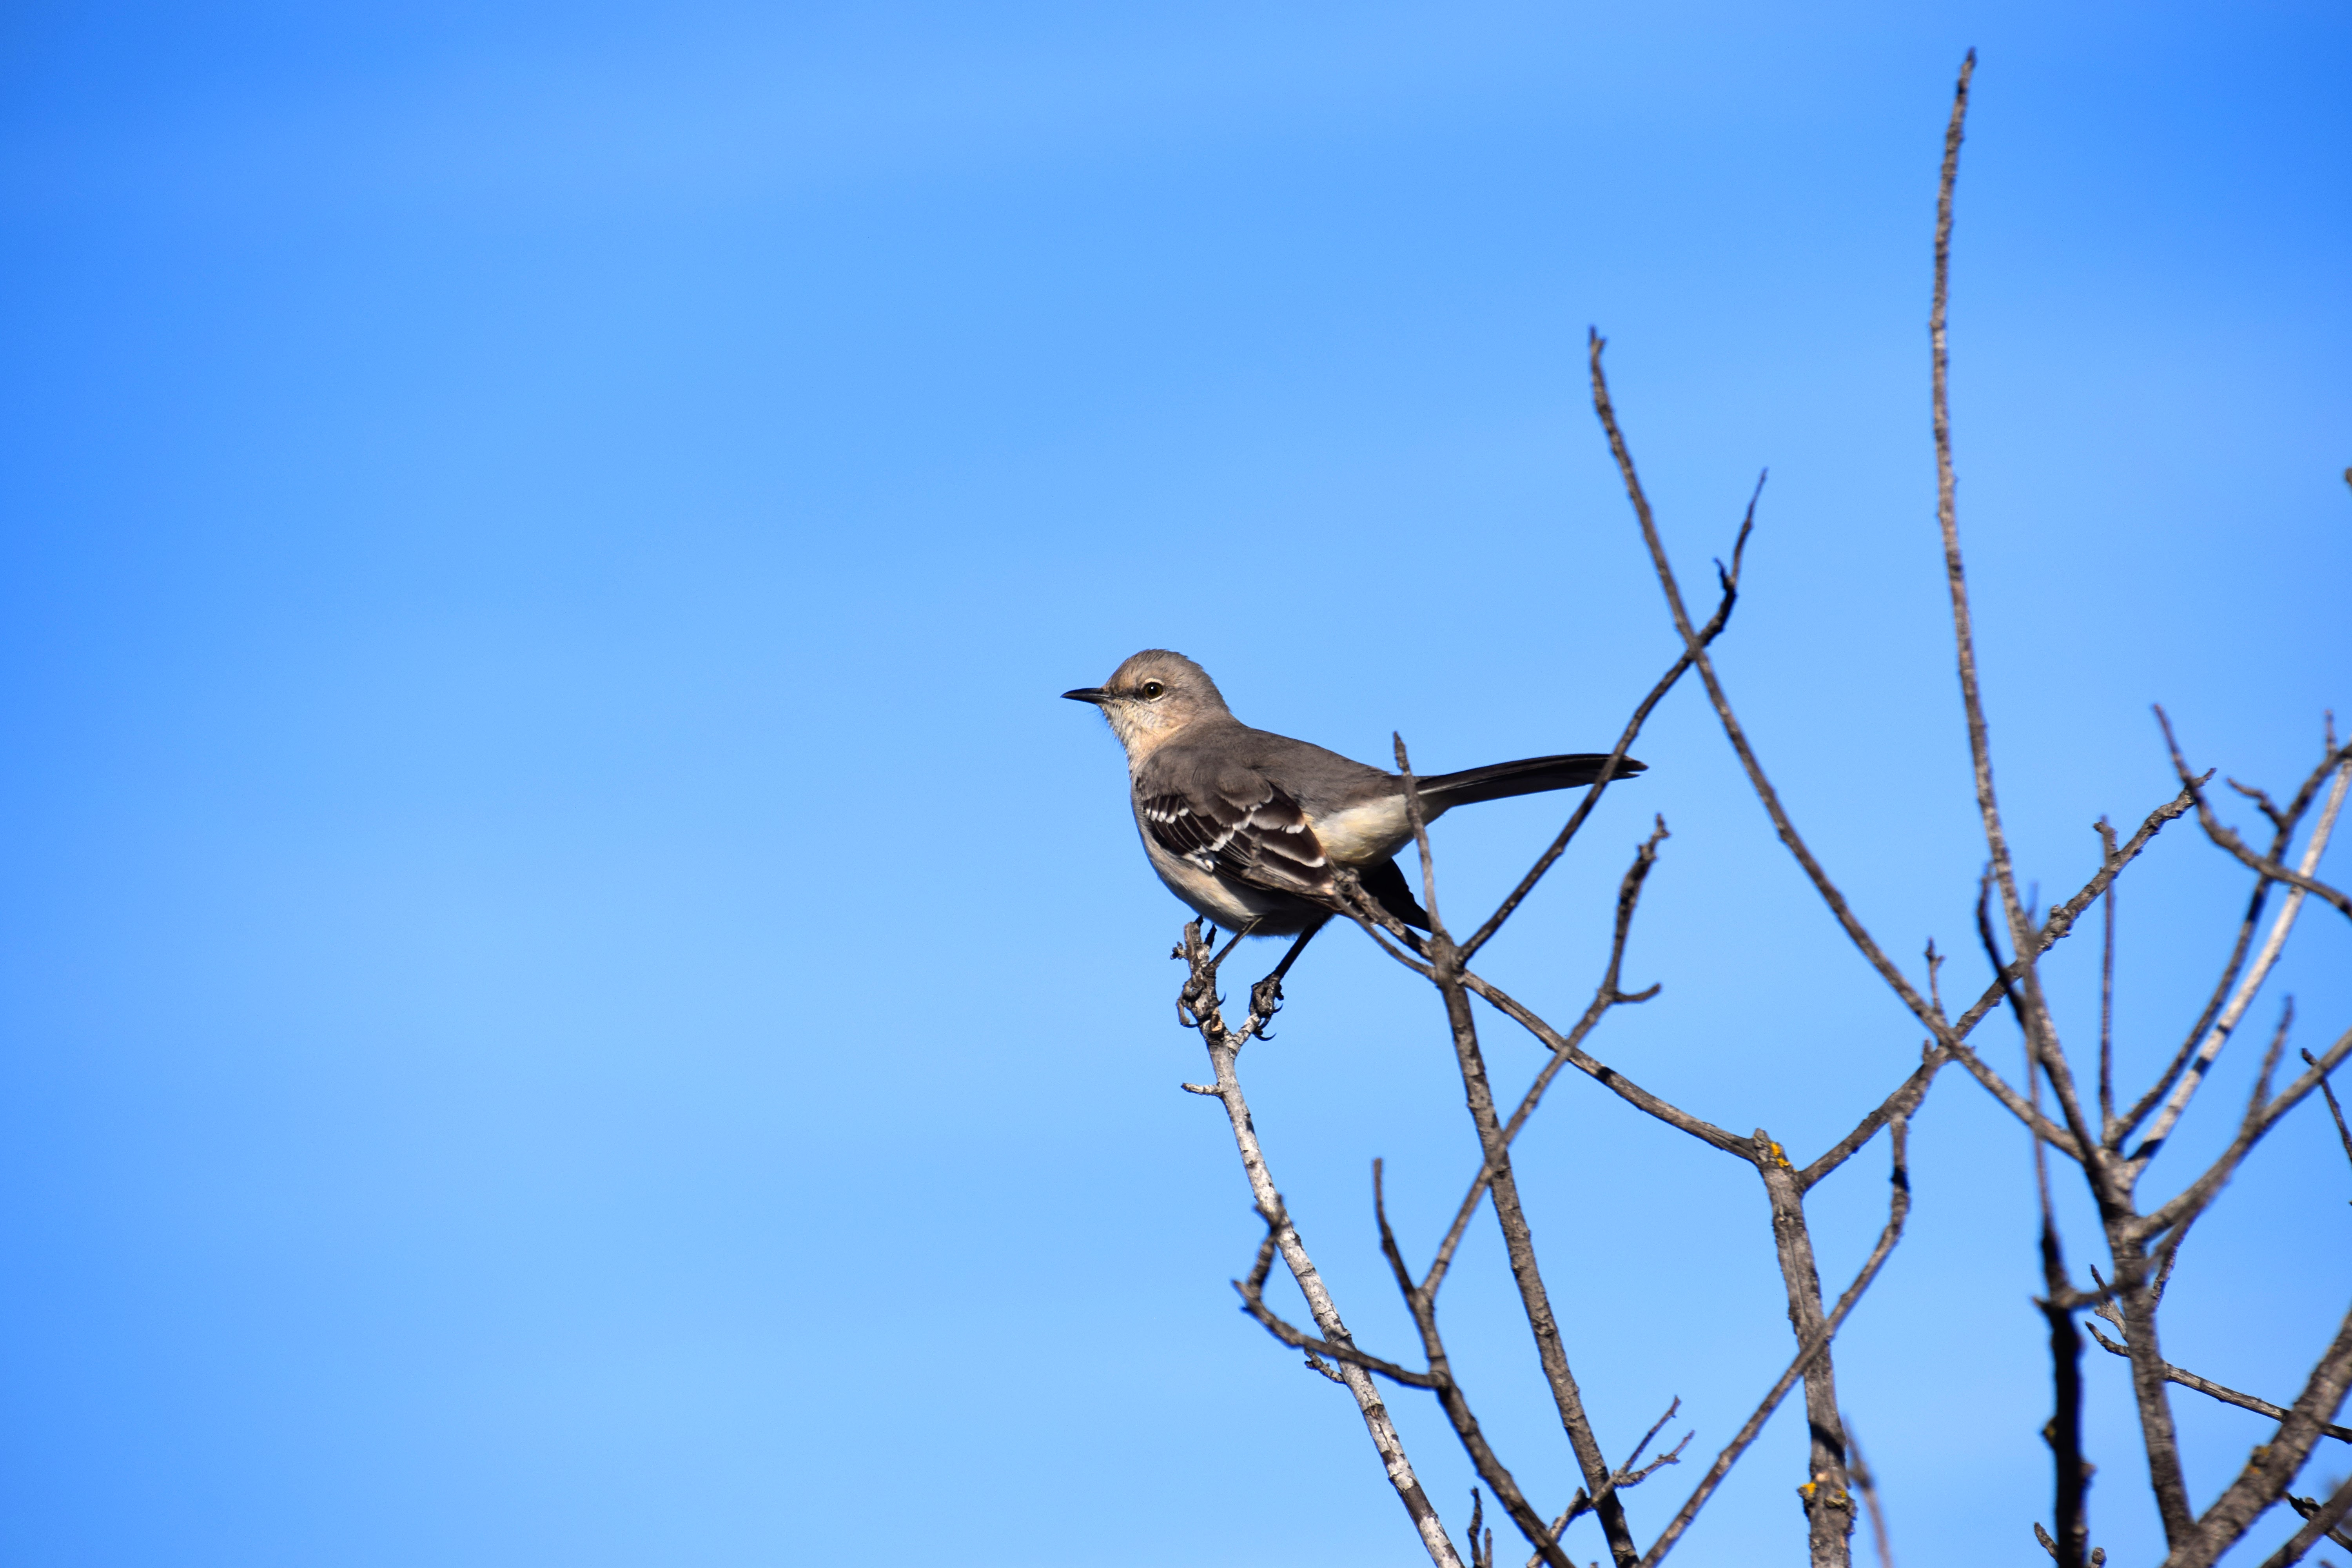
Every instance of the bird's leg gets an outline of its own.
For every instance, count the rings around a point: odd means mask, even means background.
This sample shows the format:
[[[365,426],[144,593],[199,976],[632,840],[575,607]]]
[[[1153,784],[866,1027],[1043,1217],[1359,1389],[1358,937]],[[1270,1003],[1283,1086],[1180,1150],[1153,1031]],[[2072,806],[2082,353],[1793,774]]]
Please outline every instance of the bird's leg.
[[[1258,1037],[1266,1037],[1262,1026],[1279,1011],[1282,1004],[1282,980],[1313,938],[1331,918],[1326,913],[1304,930],[1272,973],[1253,986],[1251,994],[1251,1013],[1260,1023]]]
[[[1192,1029],[1199,1027],[1202,1016],[1223,1005],[1214,989],[1223,963],[1255,926],[1255,921],[1234,933],[1213,955],[1204,972],[1196,970],[1177,1002],[1179,1027]],[[1202,935],[1203,952],[1214,945],[1219,929],[1204,920],[1187,927],[1188,937],[1196,925]],[[1184,957],[1187,950],[1181,946],[1172,956]]]

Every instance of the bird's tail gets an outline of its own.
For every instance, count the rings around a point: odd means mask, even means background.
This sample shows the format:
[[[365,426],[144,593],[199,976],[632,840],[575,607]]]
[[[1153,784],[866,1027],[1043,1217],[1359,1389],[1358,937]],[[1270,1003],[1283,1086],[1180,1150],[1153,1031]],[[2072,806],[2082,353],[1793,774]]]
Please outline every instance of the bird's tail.
[[[1595,783],[1608,759],[1607,753],[1581,753],[1531,758],[1497,763],[1417,780],[1418,790],[1433,812],[1459,805],[1510,796],[1580,786]],[[1628,757],[1620,760],[1614,776],[1622,778],[1645,771],[1645,764]]]

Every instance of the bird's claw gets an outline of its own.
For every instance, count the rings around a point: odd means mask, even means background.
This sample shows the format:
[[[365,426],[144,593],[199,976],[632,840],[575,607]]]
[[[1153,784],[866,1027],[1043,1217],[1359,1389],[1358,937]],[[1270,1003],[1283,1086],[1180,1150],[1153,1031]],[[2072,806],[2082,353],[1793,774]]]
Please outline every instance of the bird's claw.
[[[1177,1000],[1177,1015],[1180,1028],[1193,1029],[1200,1027],[1204,1020],[1223,1005],[1223,998],[1214,994],[1213,976],[1198,975],[1184,986]]]
[[[1264,1027],[1280,1011],[1283,1005],[1283,993],[1280,974],[1270,974],[1255,984],[1250,993],[1252,1016],[1255,1023],[1254,1033],[1257,1038],[1271,1038]]]

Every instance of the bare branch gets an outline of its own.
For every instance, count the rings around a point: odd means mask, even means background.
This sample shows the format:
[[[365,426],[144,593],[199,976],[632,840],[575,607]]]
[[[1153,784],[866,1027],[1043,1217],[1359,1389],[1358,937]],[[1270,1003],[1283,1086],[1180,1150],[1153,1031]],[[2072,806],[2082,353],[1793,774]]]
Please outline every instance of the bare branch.
[[[2084,1459],[2081,1444],[2082,1395],[2080,1336],[2064,1299],[2071,1294],[2049,1194],[2043,1149],[2038,1142],[2033,1148],[2043,1207],[2041,1243],[2046,1293],[2041,1304],[2048,1328],[2053,1382],[2053,1417],[2044,1431],[2053,1451],[2054,1541],[2044,1542],[2061,1568],[2089,1568],[2088,1522],[2084,1507],[2091,1468]]]
[[[1937,479],[1937,512],[1952,616],[1957,672],[1960,686],[1977,798],[1995,885],[1999,888],[2013,948],[2025,967],[2019,980],[2027,986],[2029,1008],[2040,1012],[2032,954],[2032,931],[2017,892],[2014,872],[1995,793],[1989,739],[1973,642],[1972,616],[1957,524],[1955,471],[1951,454],[1947,328],[1950,246],[1956,183],[1974,59],[1973,49],[1962,65],[1947,132],[1935,237],[1934,280],[1929,331],[1931,344],[1931,416]],[[2032,1039],[2042,1026],[2023,1013],[2020,1016]],[[2045,1068],[2058,1071],[2037,1042]]]
[[[2155,1319],[2183,1232],[2175,1231],[2150,1283],[2150,1261],[2143,1247],[2129,1235],[2121,1216],[2109,1216],[2105,1223],[2107,1240],[2119,1274],[2111,1290],[2093,1267],[2092,1277],[2100,1283],[2099,1303],[2127,1334],[2135,1410],[2139,1421],[2151,1488],[2155,1492],[2168,1543],[2176,1545],[2193,1526],[2172,1412],[2165,1392],[2167,1384]],[[2081,1292],[2069,1296],[2069,1306],[2087,1301]]]
[[[1937,1039],[2011,1111],[2074,1158],[2082,1157],[2070,1133],[2032,1115],[2021,1098],[1962,1045],[1954,1028],[1895,965],[1866,930],[1799,833],[1755,754],[1692,624],[1609,396],[1601,359],[1606,342],[1595,331],[1589,336],[1589,356],[1594,406],[1609,439],[1672,615],[1727,735],[1777,831],[1855,948]]]
[[[2073,1153],[2089,1178],[2105,1213],[2125,1206],[2127,1196],[2118,1189],[2105,1165],[2106,1151],[2092,1138],[2054,1039],[2049,1038],[2049,1016],[2039,997],[2037,972],[2029,962],[2004,967],[1990,923],[1989,905],[1992,879],[1990,869],[1980,879],[1976,921],[1981,945],[2026,1039],[2027,1052],[2029,1127],[2037,1131],[2047,1123],[2040,1110],[2035,1067],[2050,1079],[2068,1124],[2064,1142],[2042,1134],[2035,1147],[2044,1141]],[[2017,993],[2020,985],[2029,989],[2023,998]]]
[[[2352,744],[2338,748],[2333,732],[2333,713],[2326,714],[2322,760],[2306,777],[2287,806],[2280,815],[2291,832],[2293,825],[2298,822],[2334,768],[2352,760]]]
[[[1493,1206],[1547,1384],[1587,1487],[1600,1500],[1598,1514],[1613,1559],[1623,1568],[1631,1568],[1636,1554],[1621,1503],[1601,1492],[1611,1472],[1583,1405],[1545,1284],[1480,1047],[1457,952],[1434,901],[1429,905],[1431,971],[1445,1009],[1468,1109],[1481,1145]],[[1414,789],[1407,788],[1407,805],[1423,861],[1425,887],[1434,892],[1433,861]],[[1400,768],[1410,770],[1401,738],[1397,743]]]
[[[1819,1568],[1843,1568],[1850,1561],[1850,1540],[1854,1522],[1833,1362],[1825,1350],[1809,1362],[1803,1373],[1808,1436],[1806,1479],[1797,1489],[1808,1521],[1810,1561]],[[1802,1347],[1820,1333],[1824,1322],[1822,1289],[1797,1173],[1780,1144],[1759,1127],[1751,1140],[1755,1165],[1768,1198],[1778,1268],[1783,1280],[1788,1317],[1795,1341]],[[1902,1121],[1895,1136],[1898,1160],[1902,1157]]]
[[[1418,850],[1423,889],[1423,900],[1433,931],[1444,930],[1439,918],[1433,855],[1428,836],[1426,818],[1402,732],[1392,731],[1393,752],[1401,773],[1408,821]]]
[[[2039,1116],[2026,1099],[1964,1047],[1956,1049],[1950,1042],[1964,1039],[2005,995],[2008,986],[2022,974],[2025,960],[2020,957],[1997,974],[1981,994],[1949,1027],[1947,1048],[1954,1050],[1955,1058],[2021,1122],[2071,1157],[2080,1159],[2070,1134]],[[2193,798],[2186,788],[2149,814],[2115,858],[2071,898],[2053,910],[2035,937],[2031,951],[2037,956],[2068,935],[2080,913],[2112,887],[2124,868],[2134,862],[2162,828],[2191,809]]]
[[[2091,903],[2105,894],[2126,867],[2135,861],[2163,827],[2192,809],[2194,796],[2185,788],[2168,801],[2154,809],[2120,849],[2111,865],[2106,865],[2074,895],[2053,910],[2030,948],[2035,956],[2046,952],[2070,933],[2075,921]],[[1997,977],[1952,1026],[1956,1035],[1966,1036],[2003,997],[2002,983]],[[2021,956],[2005,972],[2012,982],[2023,972]]]
[[[1559,1057],[1609,1089],[1631,1104],[1671,1126],[1723,1151],[1749,1158],[1745,1141],[1656,1097],[1582,1050],[1571,1038],[1562,1036],[1533,1012],[1477,974],[1465,973],[1461,978],[1465,986],[1532,1033]]]
[[[2352,896],[2269,858],[2261,857],[2246,847],[2236,832],[2219,821],[2189,773],[2162,707],[2154,710],[2164,731],[2176,771],[2186,787],[2192,789],[2200,823],[2210,840],[2260,875],[2319,897],[2352,919]],[[2352,760],[2352,747],[2347,747],[2339,762]]]
[[[2303,889],[2296,887],[2287,892],[2258,953],[2204,1040],[2189,1067],[2131,1158],[2135,1172],[2144,1168],[2160,1148],[2278,959],[2303,902]],[[2301,870],[2306,877],[2317,868],[2352,781],[2352,763],[2337,767],[2334,783],[2303,856]]]
[[[2266,817],[2272,822],[2274,830],[2283,828],[2286,826],[2284,816],[2263,789],[2243,784],[2232,777],[2225,777],[2224,781],[2230,788],[2254,802]]]
[[[2269,1565],[2292,1563],[2321,1537],[2352,1549],[2352,1532],[2341,1527],[2347,1511],[2352,1511],[2352,1481],[2342,1485],[2328,1503],[2323,1504],[2313,1500],[2288,1495],[2286,1500],[2305,1520],[2314,1521],[2311,1535],[2301,1532],[2268,1562]]]
[[[2347,1030],[2318,1058],[2315,1065],[2271,1100],[2245,1119],[2236,1138],[2199,1179],[2162,1206],[2130,1223],[2128,1232],[2137,1238],[2152,1237],[2175,1226],[2187,1223],[2210,1201],[2251,1149],[2283,1116],[2311,1093],[2352,1051],[2352,1030]]]
[[[2352,1384],[2352,1311],[2347,1311],[2333,1342],[2324,1352],[2299,1397],[2281,1420],[2279,1430],[2271,1441],[2255,1448],[2241,1473],[2200,1520],[2189,1538],[2174,1542],[2162,1568],[2206,1568],[2242,1537],[2257,1518],[2277,1501],[2307,1458],[2326,1417],[2334,1414]],[[2319,1532],[2309,1526],[2297,1536],[2308,1533],[2315,1542]]]
[[[2242,972],[2273,884],[2265,879],[2256,879],[2230,953],[2207,1003],[2166,1069],[2105,1135],[2109,1147],[2116,1148],[2152,1112],[2170,1090],[2220,1013]]]
[[[1278,1341],[1309,1353],[1375,1373],[1404,1386],[1433,1390],[1440,1385],[1436,1377],[1412,1370],[1337,1341],[1315,1337],[1288,1323],[1266,1307],[1261,1296],[1248,1289],[1243,1280],[1231,1282],[1243,1299],[1244,1310]]]
[[[1336,871],[1334,879],[1341,885],[1343,895],[1350,904],[1350,916],[1383,952],[1423,979],[1433,980],[1433,972],[1427,963],[1413,955],[1426,951],[1420,938],[1360,889],[1360,880],[1351,869]]]
[[[1353,1341],[1282,1201],[1268,1170],[1235,1068],[1238,1051],[1263,1020],[1253,1015],[1237,1032],[1225,1026],[1214,991],[1214,959],[1199,921],[1185,926],[1178,954],[1189,966],[1184,990],[1214,1072],[1213,1096],[1223,1105],[1256,1206],[1268,1220],[1272,1250],[1262,1252],[1265,1269],[1278,1251],[1305,1298],[1324,1342],[1352,1347]],[[1343,1360],[1338,1376],[1354,1398],[1390,1481],[1436,1568],[1461,1568],[1460,1558],[1418,1479],[1383,1400],[1364,1366]]]
[[[1649,1465],[1634,1468],[1646,1447],[1679,1410],[1680,1401],[1678,1395],[1636,1446],[1625,1463],[1613,1472],[1601,1492],[1601,1499],[1637,1485],[1668,1465],[1677,1464],[1696,1432],[1687,1432],[1674,1449],[1663,1454]],[[1593,1510],[1597,1505],[1580,1488],[1568,1507],[1549,1527],[1555,1537],[1581,1514]],[[1537,1568],[1542,1558],[1531,1556],[1527,1568]]]
[[[1746,1423],[1719,1455],[1696,1489],[1641,1561],[1641,1568],[1654,1568],[1670,1552],[1809,1364],[1828,1345],[1854,1305],[1868,1288],[1901,1235],[1909,1203],[1906,1126],[1899,1119],[1893,1126],[1893,1166],[1889,1220],[1871,1255],[1815,1336],[1805,1343]]]
[[[1452,1376],[1450,1363],[1436,1321],[1433,1293],[1414,1284],[1385,1212],[1381,1161],[1373,1161],[1375,1212],[1382,1251],[1422,1339],[1441,1407],[1478,1474],[1496,1493],[1506,1512],[1537,1551],[1533,1562],[1557,1568],[1574,1568],[1557,1542],[1568,1517],[1548,1527],[1486,1439],[1464,1394]],[[1491,1539],[1486,1552],[1491,1564]],[[1477,1531],[1474,1516],[1474,1550]]]
[[[2283,1419],[2289,1414],[2286,1408],[2191,1373],[2168,1362],[2162,1365],[2168,1382],[2207,1394],[2217,1401],[2274,1419]],[[2126,1346],[2109,1339],[2095,1327],[2089,1327],[2089,1331],[2101,1347],[2115,1356],[2129,1359],[2131,1352]],[[2323,1423],[2320,1429],[2325,1436],[2352,1444],[2352,1427]],[[2119,1315],[2105,1310],[2098,1314],[2121,1326]]]
[[[1613,410],[1601,362],[1605,341],[1595,331],[1588,334],[1589,361],[1594,406],[1606,434],[1676,628],[1683,636],[1686,653],[1701,675],[1718,718],[1782,840],[1795,855],[1834,916],[1864,957],[1923,1021],[1941,1037],[1946,1026],[1866,931],[1796,830],[1750,747],[1692,624],[1647,499]]]
[[[1908,1119],[1924,1099],[1941,1066],[1951,1058],[1948,1054],[1931,1043],[1923,1047],[1922,1063],[1894,1092],[1838,1142],[1797,1174],[1800,1189],[1807,1192],[1867,1143],[1879,1129],[1894,1119]]]
[[[2039,1301],[2048,1329],[2053,1385],[2053,1415],[2043,1434],[2053,1451],[2054,1538],[2037,1522],[2034,1534],[2060,1568],[2089,1568],[2088,1524],[2084,1504],[2091,1468],[2083,1459],[2081,1445],[2081,1336],[2074,1325],[2071,1300],[2075,1295],[2064,1268],[2052,1196],[2045,1143],[2037,1138],[2031,1146],[2041,1217],[2040,1249],[2044,1276],[2044,1297]],[[1981,939],[1999,965],[1987,910],[1987,893],[1980,884],[1978,920]],[[2038,1108],[2038,1079],[2032,1057],[2035,1042],[2029,1031],[2027,1072],[2030,1091]]]
[[[2149,1216],[2111,1212],[2105,1219],[2109,1245],[2118,1268],[2117,1295],[2132,1369],[2134,1395],[2142,1426],[2143,1444],[2169,1549],[2178,1553],[2197,1537],[2200,1528],[2190,1509],[2166,1385],[2169,1382],[2158,1337],[2156,1317],[2164,1285],[2187,1229],[2217,1195],[2238,1163],[2278,1118],[2306,1094],[2321,1074],[2317,1068],[2275,1100],[2268,1100],[2270,1076],[2283,1047],[2291,1011],[2268,1053],[2236,1139],[2202,1177]],[[2151,1289],[2147,1281],[2146,1242],[2168,1229],[2172,1233],[2161,1250],[2162,1265]],[[2352,1046],[2350,1031],[2333,1052],[2337,1058]]]

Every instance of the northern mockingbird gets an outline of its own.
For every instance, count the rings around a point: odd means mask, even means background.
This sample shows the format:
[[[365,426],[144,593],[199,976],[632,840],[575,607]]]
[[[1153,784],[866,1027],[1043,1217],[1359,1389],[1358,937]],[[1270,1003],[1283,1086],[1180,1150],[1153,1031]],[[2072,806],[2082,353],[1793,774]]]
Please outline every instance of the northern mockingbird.
[[[1180,653],[1150,648],[1127,658],[1102,687],[1069,690],[1063,697],[1097,705],[1128,753],[1135,819],[1151,866],[1172,892],[1216,926],[1239,934],[1299,936],[1264,986],[1278,984],[1311,937],[1335,913],[1349,913],[1336,871],[1353,870],[1364,892],[1398,920],[1426,931],[1429,922],[1392,857],[1412,839],[1402,776],[1362,764],[1312,744],[1245,726],[1234,718],[1209,674]],[[1533,757],[1415,780],[1427,821],[1456,805],[1592,784],[1608,760],[1605,753]],[[1642,773],[1645,764],[1625,757],[1616,776]]]

